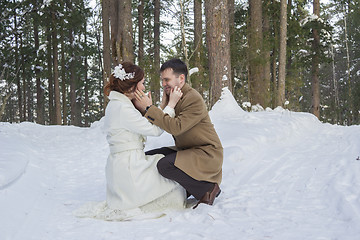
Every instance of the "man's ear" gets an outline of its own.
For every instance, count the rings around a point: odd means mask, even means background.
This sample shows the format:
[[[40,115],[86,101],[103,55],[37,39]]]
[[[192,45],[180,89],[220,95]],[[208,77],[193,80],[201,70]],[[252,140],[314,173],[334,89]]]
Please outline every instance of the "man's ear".
[[[179,77],[180,81],[180,85],[181,84],[185,83],[185,75],[183,74],[182,73]]]

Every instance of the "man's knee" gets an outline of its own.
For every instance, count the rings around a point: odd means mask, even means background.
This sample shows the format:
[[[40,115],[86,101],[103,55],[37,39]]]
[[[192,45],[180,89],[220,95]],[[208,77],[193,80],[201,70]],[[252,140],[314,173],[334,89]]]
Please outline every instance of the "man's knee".
[[[166,157],[165,157],[161,159],[160,159],[157,164],[157,168],[159,172],[162,176],[165,176],[167,171],[166,170],[168,169],[168,165],[169,165],[168,161],[166,161]]]
[[[171,171],[175,166],[174,165],[174,159],[176,158],[176,154],[171,154],[169,155],[168,155],[159,160],[157,164],[157,168],[160,174],[165,177],[169,177],[168,176]]]

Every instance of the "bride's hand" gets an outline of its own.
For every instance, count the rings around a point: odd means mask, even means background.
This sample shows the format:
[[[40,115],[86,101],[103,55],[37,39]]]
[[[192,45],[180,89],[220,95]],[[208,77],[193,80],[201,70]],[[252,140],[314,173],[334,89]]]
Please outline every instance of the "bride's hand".
[[[151,92],[147,93],[149,94],[147,95],[142,91],[137,89],[135,92],[136,103],[135,106],[142,112],[144,112],[147,106],[148,106],[152,105],[152,101]]]
[[[170,94],[168,106],[172,108],[175,108],[176,105],[182,96],[183,94],[180,88],[176,86],[172,90]]]

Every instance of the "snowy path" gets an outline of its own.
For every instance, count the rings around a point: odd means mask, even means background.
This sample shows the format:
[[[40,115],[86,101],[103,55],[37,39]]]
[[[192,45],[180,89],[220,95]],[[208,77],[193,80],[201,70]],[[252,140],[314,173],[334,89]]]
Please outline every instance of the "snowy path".
[[[158,219],[123,222],[109,222],[92,219],[83,219],[74,217],[72,212],[88,201],[101,201],[105,199],[105,180],[104,169],[108,152],[105,137],[101,131],[101,123],[97,123],[91,128],[85,128],[50,126],[42,126],[29,123],[13,124],[0,123],[0,140],[1,146],[0,159],[4,163],[23,157],[26,170],[17,180],[0,188],[0,240],[46,239],[97,239],[270,239],[299,240],[330,239],[353,240],[360,238],[360,161],[355,160],[360,154],[360,126],[344,127],[322,124],[309,114],[278,111],[251,113],[242,112],[234,105],[232,109],[216,108],[211,113],[212,119],[223,143],[225,156],[223,170],[222,193],[213,206],[201,205],[195,210],[189,209],[172,212]],[[167,145],[172,141],[170,135],[164,135],[159,138],[148,138],[147,149]],[[222,103],[228,106],[232,104],[225,99]]]

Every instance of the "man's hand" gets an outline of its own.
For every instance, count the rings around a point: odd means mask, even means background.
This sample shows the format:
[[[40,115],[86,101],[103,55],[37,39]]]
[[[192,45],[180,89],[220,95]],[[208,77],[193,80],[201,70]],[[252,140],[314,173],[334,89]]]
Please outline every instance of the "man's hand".
[[[168,106],[172,108],[175,108],[176,105],[178,101],[179,101],[183,94],[180,88],[176,86],[172,90],[170,94]]]
[[[141,112],[144,113],[147,106],[148,106],[152,105],[152,101],[151,92],[147,93],[149,94],[147,96],[143,91],[137,90],[135,92],[135,98],[136,98],[133,102],[135,107]]]

